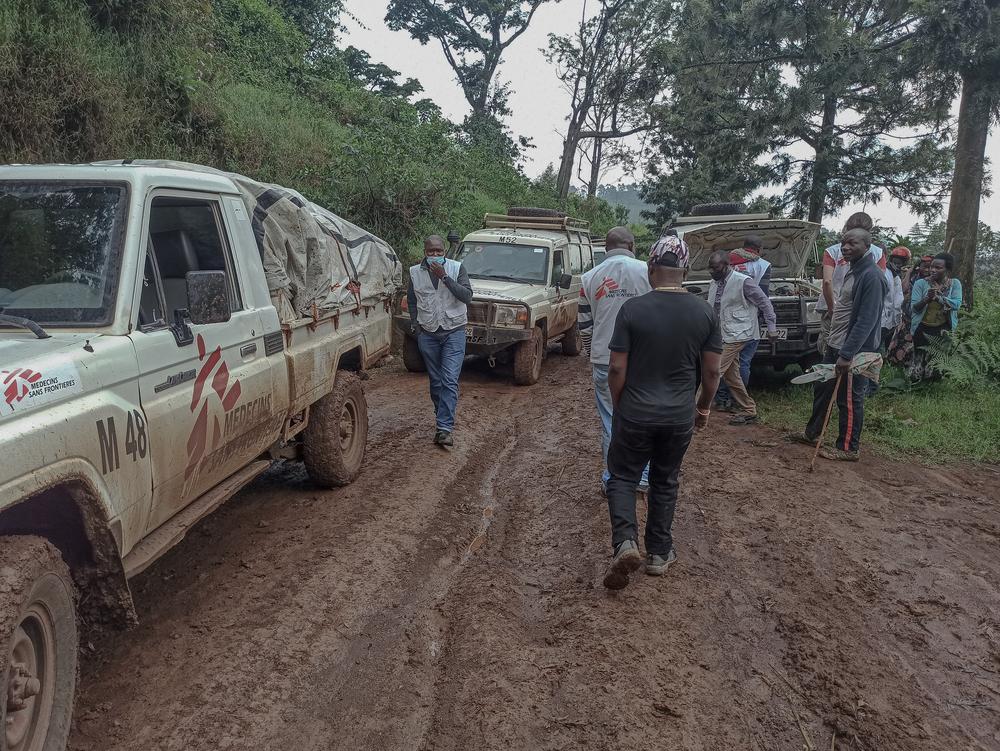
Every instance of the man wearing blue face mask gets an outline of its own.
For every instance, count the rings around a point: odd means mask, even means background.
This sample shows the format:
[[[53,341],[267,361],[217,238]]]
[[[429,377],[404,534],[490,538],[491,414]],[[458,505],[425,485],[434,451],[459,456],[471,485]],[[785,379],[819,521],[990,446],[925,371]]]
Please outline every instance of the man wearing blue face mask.
[[[445,258],[445,242],[440,236],[432,235],[424,241],[425,259],[411,268],[407,299],[411,322],[411,332],[416,338],[429,375],[430,393],[436,415],[436,432],[434,441],[438,446],[448,447],[453,445],[453,433],[459,390],[458,385],[465,354],[466,341],[467,305],[472,299],[473,291],[468,275],[460,262]]]

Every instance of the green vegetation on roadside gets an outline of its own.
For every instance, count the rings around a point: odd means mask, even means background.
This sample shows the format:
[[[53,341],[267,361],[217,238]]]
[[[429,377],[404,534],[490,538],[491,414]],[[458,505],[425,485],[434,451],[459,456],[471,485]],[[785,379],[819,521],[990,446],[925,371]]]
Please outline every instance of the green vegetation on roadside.
[[[392,76],[335,47],[328,37],[309,37],[296,14],[308,3],[259,0],[6,0],[0,12],[0,162],[78,162],[123,158],[166,158],[207,164],[291,187],[387,239],[404,257],[418,251],[421,236],[454,228],[463,233],[479,226],[484,213],[504,211],[509,205],[559,206],[549,187],[527,179],[499,139],[471,138],[427,100],[411,102]],[[604,232],[619,219],[605,201],[571,196],[561,207],[594,223],[596,232]],[[381,77],[376,85],[365,74]]]

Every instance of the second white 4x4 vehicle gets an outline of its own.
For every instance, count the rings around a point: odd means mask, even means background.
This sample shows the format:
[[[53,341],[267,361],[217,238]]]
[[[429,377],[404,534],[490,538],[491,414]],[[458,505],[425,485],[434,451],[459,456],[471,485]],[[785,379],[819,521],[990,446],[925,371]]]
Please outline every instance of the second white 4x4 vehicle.
[[[577,319],[582,274],[594,265],[593,247],[588,223],[551,210],[528,208],[511,208],[506,215],[486,214],[482,229],[467,235],[458,248],[448,255],[464,265],[473,287],[473,301],[469,304],[466,337],[467,353],[502,361],[512,361],[514,380],[518,385],[531,385],[538,381],[547,343],[560,341],[564,355],[576,356],[582,351],[582,344]],[[424,364],[415,340],[409,333],[410,319],[404,300],[396,320],[403,334],[403,358],[405,367],[411,371],[424,371]]]
[[[358,373],[390,350],[391,305],[400,285],[401,267],[392,250],[380,240],[288,190],[193,165],[117,164],[0,167],[0,516],[0,751],[57,751],[65,747],[73,708],[80,629],[131,623],[136,618],[127,581],[180,541],[195,523],[268,468],[275,458],[302,459],[313,481],[328,487],[350,483],[361,470],[368,430],[367,407]]]

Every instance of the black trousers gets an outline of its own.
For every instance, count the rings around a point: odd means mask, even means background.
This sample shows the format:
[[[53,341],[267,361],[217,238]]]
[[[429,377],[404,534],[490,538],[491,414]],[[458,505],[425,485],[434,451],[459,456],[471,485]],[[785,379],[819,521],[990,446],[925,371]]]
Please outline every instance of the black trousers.
[[[855,374],[847,373],[841,380],[840,388],[836,396],[839,415],[839,430],[836,447],[841,450],[854,452],[858,450],[864,419],[864,400],[868,391],[869,379]],[[836,378],[823,382],[817,382],[814,387],[814,397],[812,414],[806,427],[805,434],[810,440],[815,440],[819,437],[830,401],[833,397],[836,384]],[[823,363],[836,363],[839,358],[839,351],[828,347],[823,359]]]
[[[611,476],[606,486],[612,530],[612,544],[614,548],[624,540],[637,540],[636,492],[645,464],[650,463],[647,520],[645,532],[645,549],[648,554],[666,555],[672,547],[671,529],[677,500],[680,467],[694,433],[693,423],[682,426],[652,426],[630,421],[616,412],[614,416],[608,458],[608,469]]]

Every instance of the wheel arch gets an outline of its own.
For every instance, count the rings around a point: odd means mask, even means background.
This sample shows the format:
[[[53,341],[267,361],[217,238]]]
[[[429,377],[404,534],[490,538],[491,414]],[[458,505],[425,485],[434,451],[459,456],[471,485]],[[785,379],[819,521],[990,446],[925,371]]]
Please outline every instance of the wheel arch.
[[[34,535],[45,538],[57,548],[70,570],[81,596],[77,606],[83,633],[111,628],[124,628],[135,624],[138,620],[119,551],[120,534],[110,522],[96,489],[84,477],[71,477],[45,487],[21,501],[0,511],[0,536]]]

